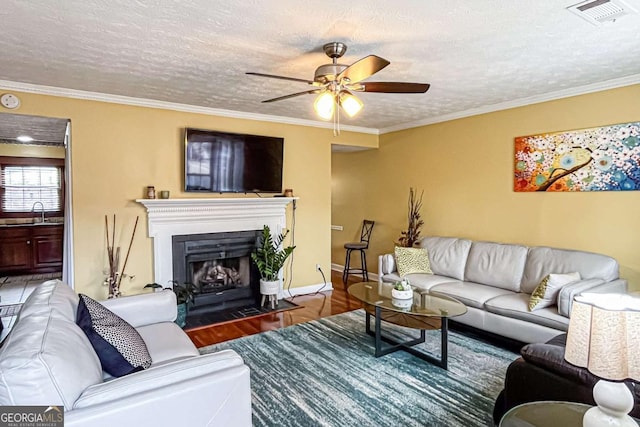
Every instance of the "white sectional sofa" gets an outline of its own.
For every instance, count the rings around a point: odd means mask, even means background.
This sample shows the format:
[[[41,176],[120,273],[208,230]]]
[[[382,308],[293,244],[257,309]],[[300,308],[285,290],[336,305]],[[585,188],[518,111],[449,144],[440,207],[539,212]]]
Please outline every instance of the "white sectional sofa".
[[[239,355],[230,350],[201,356],[185,333],[174,322],[177,312],[175,293],[167,291],[106,300],[102,304],[132,325],[142,336],[152,360],[150,368],[114,379],[103,372],[98,357],[86,335],[75,322],[79,298],[69,286],[60,281],[47,281],[34,290],[22,307],[16,323],[0,348],[0,405],[53,405],[64,407],[65,426],[118,427],[137,426],[224,426],[250,426],[252,421],[249,370]]]
[[[483,330],[527,343],[544,342],[567,330],[573,297],[583,292],[618,293],[627,292],[627,282],[619,277],[619,268],[616,260],[607,256],[593,253],[544,247],[528,247],[520,245],[475,241],[449,237],[424,237],[418,245],[427,250],[433,274],[410,273],[406,276],[412,285],[422,291],[454,297],[468,307],[467,313],[452,320]],[[557,305],[529,312],[528,304],[532,293],[543,278],[550,274],[568,273],[579,272],[582,279],[564,285],[559,292]],[[393,282],[400,280],[393,254],[379,256],[379,287],[392,286]]]

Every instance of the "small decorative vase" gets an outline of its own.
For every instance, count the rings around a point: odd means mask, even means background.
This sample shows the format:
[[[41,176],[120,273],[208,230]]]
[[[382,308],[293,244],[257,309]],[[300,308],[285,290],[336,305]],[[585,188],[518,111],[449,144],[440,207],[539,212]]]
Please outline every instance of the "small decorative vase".
[[[177,319],[176,317],[175,323],[182,328],[184,328],[186,324],[187,307],[187,303],[177,304]]]

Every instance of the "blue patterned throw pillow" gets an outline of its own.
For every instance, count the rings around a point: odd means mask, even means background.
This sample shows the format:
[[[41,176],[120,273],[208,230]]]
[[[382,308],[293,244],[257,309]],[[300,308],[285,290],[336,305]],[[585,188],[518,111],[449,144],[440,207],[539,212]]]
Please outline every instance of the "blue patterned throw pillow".
[[[87,336],[98,356],[102,365],[103,370],[115,377],[119,377],[148,368],[151,364],[151,357],[144,341],[138,332],[131,325],[98,302],[83,294],[79,294],[80,299],[77,311],[76,322]]]

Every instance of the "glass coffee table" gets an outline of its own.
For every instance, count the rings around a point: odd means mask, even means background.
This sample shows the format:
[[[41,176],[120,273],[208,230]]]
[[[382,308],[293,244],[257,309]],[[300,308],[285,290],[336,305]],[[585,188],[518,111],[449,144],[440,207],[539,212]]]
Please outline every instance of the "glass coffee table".
[[[379,284],[375,282],[361,282],[349,286],[348,293],[363,303],[363,307],[366,313],[366,330],[367,334],[374,336],[375,350],[375,358],[400,350],[402,350],[443,368],[447,370],[448,334],[448,318],[464,314],[467,310],[465,305],[453,298],[414,291],[412,299],[404,300],[397,300],[391,297],[391,289],[383,288],[379,293]],[[409,341],[399,342],[382,334],[382,321],[406,327],[420,330],[420,337]],[[441,329],[441,349],[440,359],[412,347],[418,344],[424,343],[426,339],[425,330]],[[371,328],[371,316],[375,317],[375,322],[373,332]]]
[[[499,427],[552,427],[556,426],[571,427],[581,427],[583,424],[583,419],[584,415],[592,406],[585,404],[572,402],[554,401],[536,401],[522,404],[514,407],[505,414],[499,423]]]

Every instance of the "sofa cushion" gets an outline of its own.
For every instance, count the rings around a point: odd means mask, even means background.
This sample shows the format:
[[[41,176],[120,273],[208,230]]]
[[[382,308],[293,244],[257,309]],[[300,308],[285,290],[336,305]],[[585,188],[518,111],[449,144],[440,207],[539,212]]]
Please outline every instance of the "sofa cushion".
[[[144,341],[140,335],[131,325],[96,301],[85,295],[80,294],[77,316],[77,323],[87,336],[98,356],[104,370],[111,375],[118,377],[147,368],[151,365],[151,357]]]
[[[521,355],[526,361],[535,365],[553,372],[565,378],[568,378],[584,385],[591,386],[597,382],[597,378],[586,369],[572,365],[564,359],[566,340],[566,334],[562,334],[545,343],[536,343],[525,345],[521,350]]]
[[[422,290],[430,290],[433,286],[444,283],[458,283],[460,282],[449,277],[430,274],[417,274],[410,274],[405,277],[414,288],[418,288]],[[383,281],[393,283],[402,279],[398,274],[390,274],[383,276]]]
[[[564,285],[581,280],[580,273],[576,272],[575,273],[563,274],[550,274],[545,277],[536,288],[532,294],[529,301],[529,310],[532,311],[554,305],[557,305],[558,296],[561,289]]]
[[[516,292],[520,292],[520,284],[527,256],[528,247],[519,245],[494,243],[488,242],[473,242],[468,257],[465,270],[465,280],[468,281],[498,287]]]
[[[431,268],[434,274],[453,278],[459,280],[464,280],[464,272],[468,254],[471,246],[471,241],[463,239],[447,237],[437,237],[425,237],[420,242],[420,247],[426,248],[428,252]]]
[[[537,324],[562,331],[567,331],[569,322],[569,319],[559,314],[556,306],[549,307],[534,311],[529,311],[528,306],[530,295],[523,293],[513,293],[509,295],[498,296],[485,302],[485,308],[488,312]]]
[[[102,371],[98,357],[82,330],[72,321],[64,319],[52,309],[49,313],[41,312],[25,316],[21,313],[19,321],[15,325],[0,349],[0,405],[63,405],[66,411],[72,409],[74,403],[87,387],[102,382]]]
[[[180,359],[196,356],[200,354],[194,344],[179,326],[172,322],[163,322],[139,327],[136,329],[146,344],[149,353],[152,361],[152,366]]]
[[[508,295],[513,293],[512,291],[490,286],[469,282],[450,282],[433,286],[429,292],[433,294],[441,294],[452,297],[468,306],[482,309],[486,301],[497,296],[504,295]]]
[[[545,276],[551,273],[564,273],[579,272],[583,279],[602,279],[605,281],[611,281],[617,279],[619,275],[619,269],[617,261],[609,256],[581,251],[560,249],[545,247],[531,247],[526,262],[522,279],[521,288],[522,292],[531,293]]]
[[[421,248],[395,247],[395,253],[397,269],[400,276],[404,276],[408,274],[415,273],[431,274],[433,273],[430,267],[428,254],[426,249]]]

